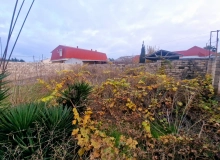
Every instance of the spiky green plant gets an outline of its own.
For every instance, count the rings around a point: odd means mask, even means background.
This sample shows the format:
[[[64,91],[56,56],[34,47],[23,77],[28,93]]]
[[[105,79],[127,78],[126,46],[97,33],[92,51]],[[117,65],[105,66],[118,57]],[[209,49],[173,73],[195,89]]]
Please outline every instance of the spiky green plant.
[[[62,92],[61,93],[61,97],[57,101],[65,106],[71,107],[77,107],[78,111],[81,112],[85,109],[85,104],[90,93],[91,93],[92,89],[92,88],[88,83],[81,81],[83,82],[77,82],[73,84],[68,85],[67,89],[66,89]]]
[[[41,137],[42,142],[39,144],[38,144],[43,151],[46,157],[50,157],[51,154],[53,154],[52,148],[51,147],[47,147],[52,143],[54,147],[59,146],[62,141],[64,141],[68,139],[71,135],[71,134],[73,127],[72,123],[73,115],[70,108],[65,107],[61,106],[57,106],[59,107],[47,107],[42,110],[40,115],[39,118],[40,125],[41,127],[45,126],[44,127],[41,133],[42,139]]]
[[[48,108],[44,103],[37,104],[33,103],[31,104],[26,104],[5,110],[3,116],[0,117],[0,153],[4,153],[9,156],[5,158],[11,158],[9,153],[12,151],[17,154],[18,154],[23,158],[28,158],[39,153],[43,157],[49,157],[53,150],[53,147],[59,146],[61,142],[65,141],[70,137],[72,129],[72,115],[71,110],[66,107],[61,106]],[[0,157],[0,159],[4,157]]]
[[[151,131],[152,136],[155,138],[160,138],[158,137],[170,134],[176,134],[177,132],[177,131],[174,124],[170,124],[170,125],[164,122],[156,121],[154,121],[150,123]]]
[[[5,82],[5,78],[9,75],[8,74],[7,72],[1,72],[0,75],[0,108],[2,108],[1,104],[2,106],[2,101],[9,96],[8,91],[10,89],[5,86],[9,81],[6,80]]]
[[[27,104],[19,106],[12,108],[8,108],[0,118],[0,125],[1,123],[0,130],[0,142],[5,144],[7,147],[7,145],[11,145],[13,150],[17,147],[19,147],[25,155],[29,155],[30,154],[34,151],[36,147],[35,144],[35,140],[34,136],[35,132],[34,127],[35,129],[35,123],[38,119],[39,111],[42,106],[42,104]],[[4,152],[6,148],[1,148],[0,146],[0,150],[4,150]]]
[[[73,128],[72,123],[73,115],[70,108],[65,107],[61,106],[57,106],[59,107],[47,107],[42,110],[41,109],[41,113],[39,117],[40,118],[39,121],[42,126],[44,126],[44,131],[48,132],[48,134],[52,134],[56,136],[54,137],[58,137],[61,131],[62,132],[64,131],[68,134],[70,134]]]

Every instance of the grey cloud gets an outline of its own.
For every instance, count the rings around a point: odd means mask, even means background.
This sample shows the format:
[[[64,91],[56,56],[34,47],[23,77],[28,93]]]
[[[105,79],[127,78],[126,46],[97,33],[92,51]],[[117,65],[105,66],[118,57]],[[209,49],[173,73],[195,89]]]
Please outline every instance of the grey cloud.
[[[116,58],[125,55],[139,54],[143,39],[146,45],[155,45],[163,49],[174,50],[178,50],[187,49],[195,45],[203,47],[208,40],[210,30],[220,29],[220,21],[218,17],[220,16],[218,0],[213,0],[210,7],[209,2],[204,0],[193,1],[189,0],[183,1],[177,1],[173,0],[169,1],[157,0],[158,1],[148,0],[113,0],[109,1],[97,0],[90,1],[86,0],[78,0],[74,1],[66,0],[36,0],[22,32],[18,43],[14,51],[14,55],[25,56],[29,56],[28,60],[32,60],[34,54],[37,58],[43,54],[47,57],[50,57],[50,52],[59,44],[74,46],[87,49],[95,49],[107,53],[108,57]],[[15,1],[10,0],[1,5],[0,8],[3,14],[0,14],[0,36],[5,42],[13,7]],[[28,9],[28,3],[26,3],[24,10]],[[21,17],[26,15],[23,11]],[[18,28],[16,28],[15,33],[18,33]],[[17,24],[21,26],[21,21]]]

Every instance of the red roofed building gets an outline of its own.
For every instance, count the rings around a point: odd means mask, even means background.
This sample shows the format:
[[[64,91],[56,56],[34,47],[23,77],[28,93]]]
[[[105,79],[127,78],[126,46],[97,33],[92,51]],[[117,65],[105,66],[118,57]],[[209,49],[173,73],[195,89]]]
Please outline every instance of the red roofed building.
[[[77,48],[66,46],[60,45],[57,47],[52,51],[51,60],[52,63],[64,63],[81,64],[85,63],[94,64],[102,64],[107,62],[107,57],[105,53],[98,52],[95,50],[96,51],[91,50],[81,49],[77,47]]]
[[[139,59],[140,55],[136,55],[134,56],[124,56],[120,57],[113,62],[116,64],[130,64],[139,63]]]
[[[135,63],[139,63],[140,59],[140,55],[135,55],[132,60],[134,64]]]
[[[183,56],[180,58],[209,58],[207,57],[215,55],[215,53],[205,49],[195,46],[187,50],[183,51],[175,51],[175,52],[180,54]]]

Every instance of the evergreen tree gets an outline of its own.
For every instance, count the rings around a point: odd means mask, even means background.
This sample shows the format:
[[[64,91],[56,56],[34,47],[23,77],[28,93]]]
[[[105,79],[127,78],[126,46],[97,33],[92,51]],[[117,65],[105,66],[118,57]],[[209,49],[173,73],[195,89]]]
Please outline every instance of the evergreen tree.
[[[139,63],[145,63],[145,49],[144,40],[142,46],[141,50],[140,59]]]
[[[16,58],[12,58],[8,61],[15,62],[26,62],[22,59],[20,59],[20,60]]]
[[[114,61],[114,59],[113,58],[109,58],[109,61]]]
[[[26,62],[22,59],[20,59],[20,62]]]
[[[14,61],[17,62],[19,61],[16,57]]]

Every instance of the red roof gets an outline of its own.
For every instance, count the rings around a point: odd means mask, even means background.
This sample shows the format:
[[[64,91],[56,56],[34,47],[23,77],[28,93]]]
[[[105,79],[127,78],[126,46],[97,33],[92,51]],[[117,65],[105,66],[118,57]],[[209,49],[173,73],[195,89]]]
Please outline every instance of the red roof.
[[[194,56],[205,57],[209,56],[209,51],[205,49],[195,46],[185,51],[175,51],[175,52],[180,54],[184,56]],[[210,52],[210,55],[214,55],[215,53],[214,52]]]
[[[140,55],[135,55],[132,60],[133,62],[138,63],[139,63],[140,57]]]
[[[89,50],[77,48],[67,46],[59,45],[59,46],[55,48],[52,52],[51,60],[53,61],[54,60],[69,59],[73,58],[83,60],[100,61],[107,61],[107,57],[105,53]],[[62,55],[61,57],[58,51],[60,49],[62,49]]]

